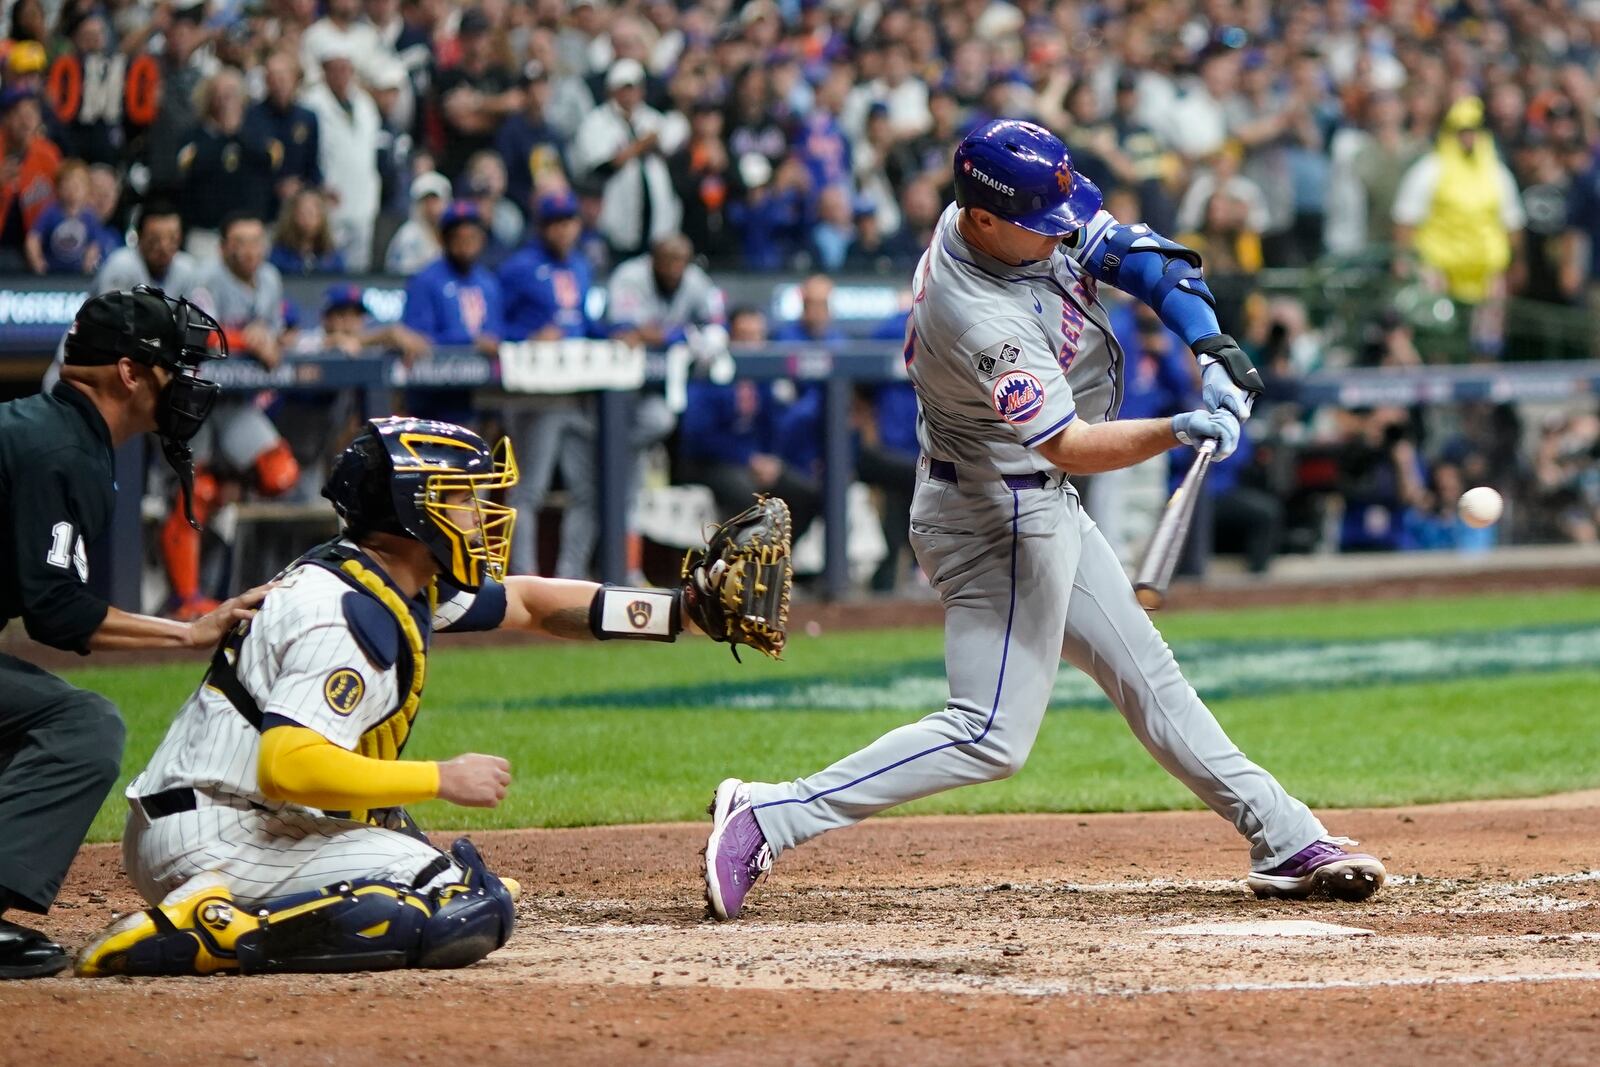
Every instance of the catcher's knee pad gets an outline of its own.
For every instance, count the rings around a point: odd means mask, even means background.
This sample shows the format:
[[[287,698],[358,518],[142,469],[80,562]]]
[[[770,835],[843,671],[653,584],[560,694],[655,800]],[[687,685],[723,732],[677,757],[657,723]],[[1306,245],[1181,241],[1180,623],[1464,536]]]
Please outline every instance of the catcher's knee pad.
[[[515,919],[515,896],[501,879],[489,871],[469,839],[460,838],[451,846],[451,854],[466,871],[465,881],[444,886],[436,892],[437,909],[424,928],[415,966],[429,968],[452,968],[471,965],[506,943],[513,931]]]
[[[160,976],[201,975],[239,970],[238,941],[258,928],[256,917],[238,908],[222,879],[214,875],[202,875],[182,885],[155,907],[119,918],[80,951],[75,972],[84,977],[115,975]]]
[[[295,486],[300,474],[300,468],[287,441],[280,438],[276,444],[256,457],[254,468],[257,489],[266,496],[277,496],[287,492]]]

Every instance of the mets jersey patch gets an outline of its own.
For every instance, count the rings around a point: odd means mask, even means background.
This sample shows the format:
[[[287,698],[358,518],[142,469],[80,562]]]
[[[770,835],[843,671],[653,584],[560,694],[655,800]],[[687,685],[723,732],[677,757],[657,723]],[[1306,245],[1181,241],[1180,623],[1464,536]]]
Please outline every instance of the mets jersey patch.
[[[993,404],[998,414],[1006,421],[1013,424],[1027,423],[1038,415],[1044,406],[1045,396],[1041,381],[1029,372],[1017,370],[1004,375],[995,384],[992,391]]]
[[[364,694],[365,686],[363,678],[357,671],[347,668],[342,668],[329,673],[324,684],[324,697],[330,708],[339,715],[348,716],[357,708]]]

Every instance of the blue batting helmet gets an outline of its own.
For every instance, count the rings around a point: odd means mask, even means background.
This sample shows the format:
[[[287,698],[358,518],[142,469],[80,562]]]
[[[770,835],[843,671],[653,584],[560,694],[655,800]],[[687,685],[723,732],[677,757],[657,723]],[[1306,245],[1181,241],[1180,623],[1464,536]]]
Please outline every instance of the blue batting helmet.
[[[1087,223],[1101,207],[1103,195],[1094,183],[1073,170],[1069,153],[1063,141],[1039,125],[1019,120],[994,120],[977,127],[962,140],[954,156],[956,202],[965,208],[982,208],[1026,230],[1048,236],[1064,237]]]

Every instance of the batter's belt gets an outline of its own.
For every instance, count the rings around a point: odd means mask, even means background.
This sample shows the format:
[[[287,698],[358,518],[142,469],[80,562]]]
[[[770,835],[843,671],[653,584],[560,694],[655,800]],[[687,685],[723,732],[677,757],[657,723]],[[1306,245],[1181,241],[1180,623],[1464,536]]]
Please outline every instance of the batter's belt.
[[[1006,474],[974,467],[959,467],[951,462],[924,456],[922,462],[930,479],[957,485],[996,487],[1001,486],[1014,490],[1041,489],[1060,485],[1065,477],[1061,472],[1038,471],[1022,474]]]

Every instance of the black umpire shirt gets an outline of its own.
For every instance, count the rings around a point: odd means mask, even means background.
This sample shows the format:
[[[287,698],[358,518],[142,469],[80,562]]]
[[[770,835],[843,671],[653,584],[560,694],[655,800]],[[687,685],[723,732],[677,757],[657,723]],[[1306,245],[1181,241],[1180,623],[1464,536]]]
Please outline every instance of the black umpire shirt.
[[[87,654],[89,639],[105,618],[109,605],[88,589],[87,547],[105,533],[112,517],[115,493],[113,447],[110,431],[89,397],[64,380],[50,392],[0,404],[0,628],[19,616],[32,639],[57,648]]]

